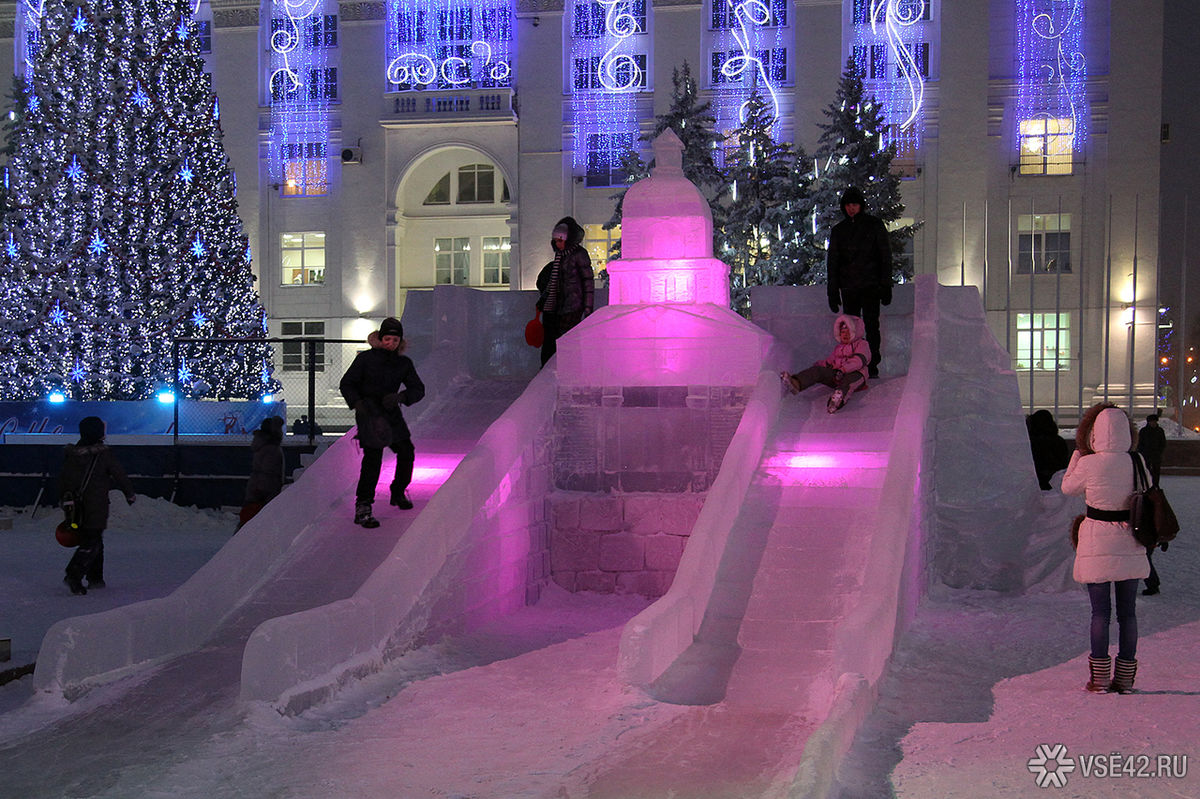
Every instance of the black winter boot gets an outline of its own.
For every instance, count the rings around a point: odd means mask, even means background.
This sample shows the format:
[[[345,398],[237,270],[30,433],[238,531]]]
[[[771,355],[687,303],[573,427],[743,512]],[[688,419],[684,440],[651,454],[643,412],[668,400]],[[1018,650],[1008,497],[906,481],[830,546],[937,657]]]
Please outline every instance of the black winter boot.
[[[1118,657],[1115,662],[1115,672],[1111,687],[1111,691],[1121,694],[1127,694],[1134,693],[1134,685],[1137,669],[1137,659],[1125,660]]]
[[[77,595],[86,595],[87,591],[80,579],[70,575],[64,576],[64,581],[68,586],[72,594]]]
[[[1090,692],[1104,693],[1109,691],[1112,681],[1112,658],[1108,656],[1101,658],[1089,657],[1090,680],[1085,687]]]
[[[355,509],[354,523],[368,529],[376,528],[380,526],[380,522],[372,515],[372,507],[370,503],[366,503],[358,502]]]
[[[414,506],[406,491],[403,490],[398,492],[394,491],[391,493],[390,504],[404,510],[412,509]]]

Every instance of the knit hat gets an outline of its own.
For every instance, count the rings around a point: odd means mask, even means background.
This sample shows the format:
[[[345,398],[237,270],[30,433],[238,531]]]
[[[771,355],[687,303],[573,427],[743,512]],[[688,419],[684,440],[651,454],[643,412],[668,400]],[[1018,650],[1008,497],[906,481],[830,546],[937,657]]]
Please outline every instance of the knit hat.
[[[379,335],[381,338],[385,336],[396,336],[403,339],[403,328],[401,322],[397,319],[393,317],[388,317],[382,323],[379,330]]]
[[[94,416],[89,416],[80,420],[79,425],[80,440],[79,444],[85,446],[95,444],[100,442],[104,439],[105,433],[105,423],[100,417]]]
[[[840,199],[840,204],[843,209],[847,204],[854,203],[859,205],[865,210],[866,203],[864,195],[862,191],[856,187],[849,187],[843,194]]]

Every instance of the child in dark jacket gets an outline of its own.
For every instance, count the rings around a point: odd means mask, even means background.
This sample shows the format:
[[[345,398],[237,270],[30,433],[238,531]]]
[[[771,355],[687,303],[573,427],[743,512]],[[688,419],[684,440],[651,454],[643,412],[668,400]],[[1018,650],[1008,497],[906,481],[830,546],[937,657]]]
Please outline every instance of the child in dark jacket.
[[[402,354],[404,346],[403,329],[399,319],[387,318],[372,336],[370,349],[359,353],[340,381],[340,390],[349,407],[355,411],[358,438],[363,454],[360,476],[356,491],[355,523],[367,528],[379,527],[379,521],[372,515],[372,506],[382,464],[383,448],[391,448],[397,455],[395,475],[390,488],[390,503],[406,511],[414,506],[405,491],[411,481],[415,455],[410,433],[400,407],[412,405],[424,397],[425,389],[411,360]]]
[[[272,416],[262,421],[258,430],[254,432],[251,443],[252,455],[251,473],[248,482],[243,506],[239,519],[238,529],[256,515],[261,508],[281,492],[283,485],[283,453],[281,444],[283,436],[284,420],[278,416]]]
[[[82,581],[87,578],[87,588],[105,588],[103,576],[103,532],[106,526],[109,512],[109,491],[113,488],[120,489],[131,506],[136,501],[132,485],[110,449],[104,444],[105,424],[99,417],[89,416],[79,422],[80,439],[77,444],[66,447],[60,482],[61,503],[68,519],[78,522],[78,547],[67,566],[64,580],[73,594],[82,595],[88,593]]]
[[[835,390],[827,402],[827,411],[832,414],[843,407],[851,394],[855,391],[866,386],[871,355],[870,348],[864,337],[864,322],[858,317],[843,314],[834,319],[834,335],[837,342],[831,355],[827,358],[816,362],[809,368],[794,374],[784,371],[780,375],[791,393],[795,394],[818,383],[826,385]]]

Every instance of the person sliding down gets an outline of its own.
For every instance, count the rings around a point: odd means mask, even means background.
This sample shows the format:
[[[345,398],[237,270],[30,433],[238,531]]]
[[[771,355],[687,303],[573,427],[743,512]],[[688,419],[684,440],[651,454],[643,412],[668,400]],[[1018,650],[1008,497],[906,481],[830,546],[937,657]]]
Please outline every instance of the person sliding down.
[[[866,387],[868,376],[867,372],[871,357],[871,350],[864,337],[864,324],[861,318],[844,314],[837,317],[834,323],[835,346],[830,356],[797,373],[781,372],[781,377],[790,392],[795,394],[819,383],[835,389],[827,402],[827,412],[833,413],[842,408],[853,392]]]

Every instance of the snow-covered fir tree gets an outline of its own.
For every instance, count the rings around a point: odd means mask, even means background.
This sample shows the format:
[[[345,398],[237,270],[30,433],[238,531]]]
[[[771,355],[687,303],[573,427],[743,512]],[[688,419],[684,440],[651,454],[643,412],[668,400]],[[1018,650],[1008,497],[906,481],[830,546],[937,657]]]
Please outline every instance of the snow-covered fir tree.
[[[671,104],[666,112],[656,117],[653,133],[640,137],[641,141],[651,142],[667,129],[672,129],[683,144],[683,170],[686,177],[697,186],[708,201],[713,214],[714,232],[722,226],[724,211],[720,200],[726,188],[726,179],[715,159],[724,137],[715,128],[716,121],[710,112],[711,103],[700,100],[697,83],[692,76],[688,62],[684,61],[682,66],[673,70]],[[652,163],[646,163],[637,150],[631,150],[622,158],[622,167],[629,185],[649,175]],[[614,213],[604,227],[611,229],[621,224],[626,187],[612,197],[616,202]],[[612,257],[619,257],[619,240],[614,247]]]
[[[247,240],[237,213],[235,180],[222,145],[218,105],[198,52],[190,0],[45,0],[34,60],[16,90],[5,210],[0,239],[0,399],[37,399],[57,390],[74,399],[143,399],[178,379],[185,395],[255,399],[274,389],[270,348],[259,341],[266,333],[265,314],[254,289]],[[173,337],[243,339],[237,343],[190,345],[176,375],[172,354]]]
[[[793,233],[790,222],[787,235],[783,229],[783,220],[793,200],[800,201],[800,193],[807,189],[798,185],[794,171],[796,159],[790,144],[776,142],[772,135],[774,121],[761,95],[755,89],[743,108],[743,123],[730,137],[731,147],[726,154],[726,177],[729,183],[724,222],[720,235],[721,243],[717,256],[729,265],[734,309],[744,313],[748,310],[749,288],[756,285],[777,285],[784,282],[784,271],[789,259],[782,241]]]
[[[814,158],[818,176],[813,191],[819,235],[827,239],[829,230],[844,217],[840,209],[840,195],[850,186],[858,187],[866,197],[868,211],[888,224],[903,217],[904,207],[900,195],[900,179],[890,168],[896,153],[894,145],[887,143],[887,123],[881,106],[871,97],[865,96],[862,68],[851,56],[840,79],[835,99],[823,112],[829,121],[819,126],[822,131]],[[920,227],[919,223],[894,228],[889,224],[893,255],[899,253]],[[897,278],[909,279],[913,275],[902,270],[912,268],[900,259],[893,258]]]

